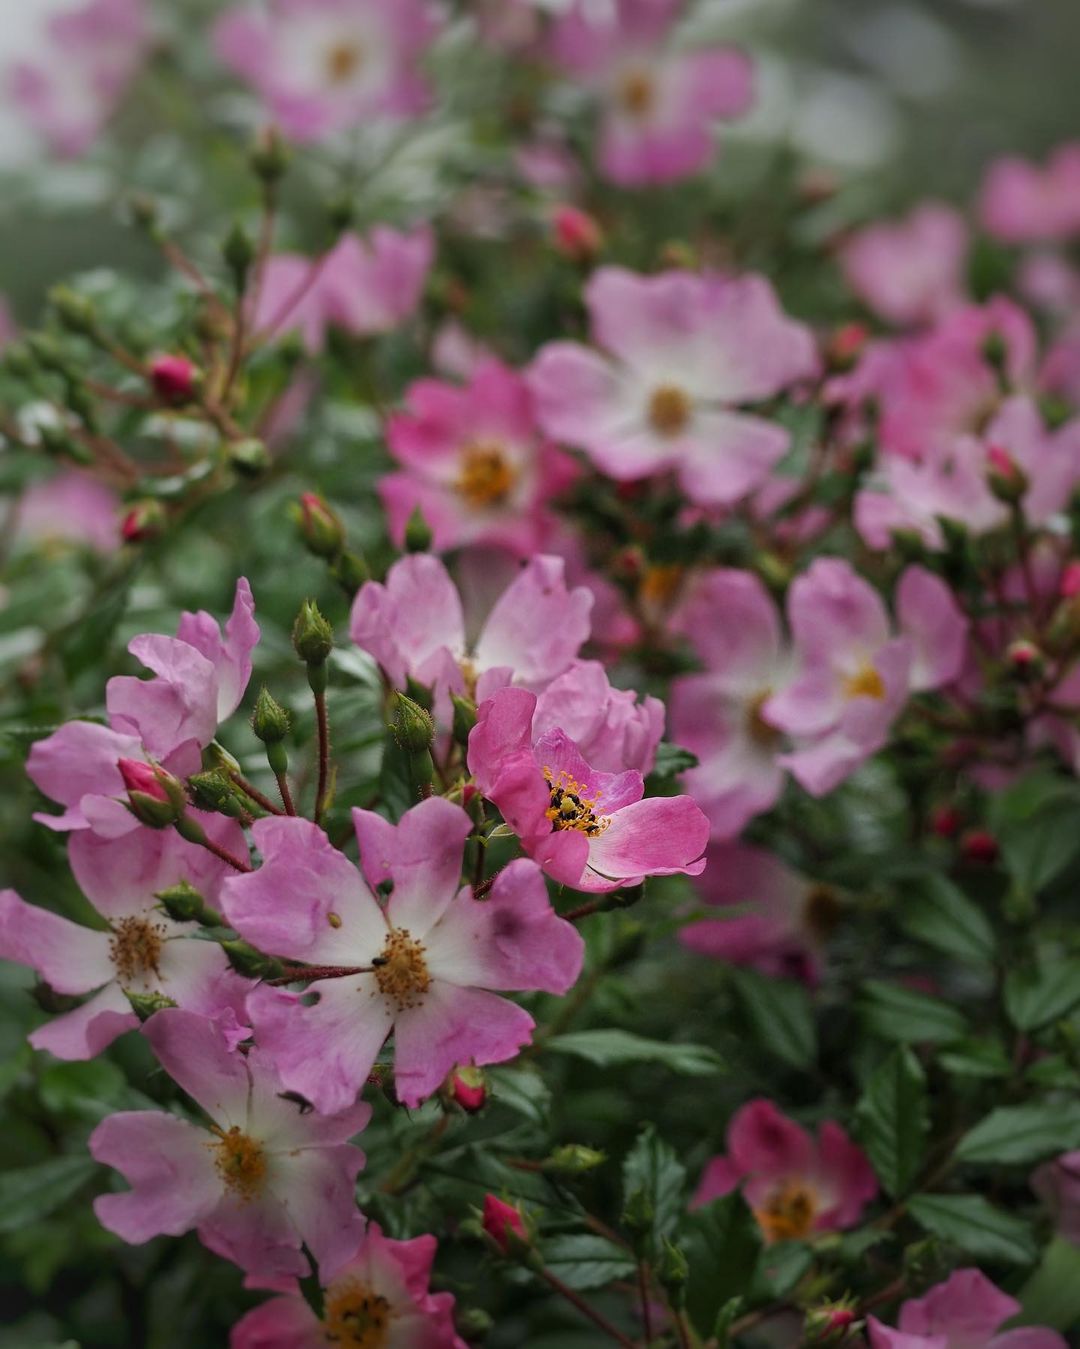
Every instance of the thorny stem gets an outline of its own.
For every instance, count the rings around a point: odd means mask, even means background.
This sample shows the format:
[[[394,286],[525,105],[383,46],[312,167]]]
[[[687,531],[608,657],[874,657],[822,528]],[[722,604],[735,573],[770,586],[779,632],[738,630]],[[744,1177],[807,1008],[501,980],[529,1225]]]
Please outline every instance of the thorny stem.
[[[634,1343],[614,1326],[600,1313],[547,1269],[543,1268],[537,1272],[555,1291],[572,1305],[604,1333],[626,1349],[635,1349]]]
[[[305,966],[291,968],[281,975],[263,981],[272,986],[280,986],[295,982],[319,980],[374,973],[381,962],[377,959],[369,966]]]
[[[648,1272],[645,1260],[639,1257],[637,1263],[637,1275],[641,1306],[642,1322],[646,1344],[652,1341],[652,1320],[649,1299]]]
[[[331,247],[312,263],[308,273],[286,298],[264,327],[251,338],[252,346],[268,339],[274,335],[318,281],[333,251]]]
[[[600,911],[604,907],[605,901],[597,898],[560,915],[566,921],[574,922]]]
[[[232,777],[237,787],[252,800],[265,810],[272,814],[280,815],[284,813],[282,809],[238,772],[233,772]]]
[[[296,816],[297,812],[292,798],[286,773],[282,772],[275,775],[285,812],[288,816]]]
[[[250,864],[238,858],[204,834],[201,838],[189,838],[189,841],[195,842],[209,851],[237,871],[243,873],[250,873],[253,869]]]
[[[314,692],[318,732],[318,782],[314,813],[314,822],[319,825],[325,807],[329,775],[330,753],[329,725],[325,692]]]

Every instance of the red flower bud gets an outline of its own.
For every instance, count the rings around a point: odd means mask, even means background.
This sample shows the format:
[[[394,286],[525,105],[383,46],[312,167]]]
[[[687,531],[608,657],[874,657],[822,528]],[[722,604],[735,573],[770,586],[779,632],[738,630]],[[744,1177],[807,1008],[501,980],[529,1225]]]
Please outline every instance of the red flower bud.
[[[127,793],[127,807],[138,822],[154,829],[164,829],[183,821],[187,802],[183,784],[174,776],[158,766],[144,762],[125,758],[118,761],[117,765]]]
[[[604,245],[604,236],[597,222],[591,215],[571,205],[559,205],[554,212],[552,224],[554,246],[558,252],[576,262],[590,262],[599,254]]]
[[[153,357],[150,366],[150,378],[155,393],[164,403],[177,404],[189,401],[195,392],[197,380],[197,372],[193,363],[183,356],[166,354]]]
[[[466,1065],[457,1068],[451,1073],[449,1081],[449,1091],[456,1104],[467,1113],[475,1113],[482,1109],[487,1099],[487,1089],[484,1077],[481,1071],[474,1067]]]
[[[1002,502],[1012,504],[1019,502],[1026,493],[1030,484],[1027,475],[1005,448],[996,444],[990,446],[987,451],[987,482],[993,494]]]
[[[297,507],[297,521],[301,536],[308,550],[316,556],[332,559],[338,556],[344,547],[345,539],[344,529],[340,519],[323,498],[312,492],[301,493]]]
[[[1064,598],[1073,598],[1080,593],[1080,561],[1073,560],[1066,565],[1062,573],[1059,585],[1059,594]]]
[[[931,812],[930,821],[931,831],[936,835],[943,838],[951,838],[957,835],[963,823],[963,815],[956,807],[948,805],[939,805]]]
[[[990,865],[997,861],[999,853],[999,845],[992,834],[984,830],[971,830],[964,835],[960,844],[961,853],[965,861],[979,864]]]
[[[168,797],[152,765],[146,762],[124,758],[119,760],[117,765],[127,791],[139,792],[162,801],[167,801]]]
[[[139,543],[158,537],[162,532],[166,518],[164,507],[156,500],[149,499],[132,505],[125,514],[121,522],[121,536],[126,543]]]
[[[482,1222],[483,1229],[505,1254],[510,1248],[511,1234],[523,1242],[529,1242],[523,1219],[519,1209],[500,1200],[491,1194],[487,1194],[484,1199]]]
[[[870,331],[867,325],[856,321],[839,326],[831,335],[826,345],[826,357],[830,368],[840,371],[846,371],[854,365],[865,348],[870,337]]]

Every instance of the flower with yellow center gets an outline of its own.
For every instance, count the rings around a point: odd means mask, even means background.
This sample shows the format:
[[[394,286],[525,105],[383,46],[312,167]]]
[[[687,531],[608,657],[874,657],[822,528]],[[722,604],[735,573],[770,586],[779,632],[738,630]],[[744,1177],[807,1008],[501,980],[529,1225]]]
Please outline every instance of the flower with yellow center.
[[[544,767],[543,773],[550,786],[551,803],[545,814],[556,830],[575,830],[593,838],[603,833],[609,823],[608,819],[598,816],[596,809],[600,792],[590,796],[586,794],[586,789],[563,769],[556,776],[549,767]]]
[[[881,675],[873,664],[867,660],[856,672],[845,677],[843,685],[844,696],[849,699],[860,697],[867,697],[880,701],[886,697],[886,688]]]
[[[639,586],[639,596],[645,604],[658,608],[667,608],[676,597],[685,573],[685,568],[680,564],[653,564],[646,569]]]
[[[457,492],[473,510],[483,510],[502,505],[513,490],[517,479],[517,470],[509,461],[504,448],[498,441],[483,440],[470,443],[462,449],[460,471],[454,485]]]
[[[784,1181],[771,1193],[763,1205],[754,1209],[754,1215],[767,1243],[803,1239],[812,1232],[819,1207],[817,1192],[803,1180],[793,1178]]]
[[[673,384],[662,384],[653,390],[648,403],[647,416],[650,427],[660,436],[672,438],[682,433],[690,421],[692,406],[690,396],[680,387]]]
[[[211,1128],[218,1141],[207,1145],[215,1154],[215,1167],[229,1191],[239,1196],[240,1200],[245,1203],[249,1202],[260,1193],[267,1174],[267,1159],[261,1143],[234,1125],[226,1131],[215,1125]]]
[[[746,706],[744,722],[746,732],[752,742],[764,750],[769,750],[776,746],[782,734],[764,718],[763,709],[773,693],[772,688],[766,688],[750,699]]]
[[[656,100],[656,89],[654,81],[648,72],[640,69],[634,69],[625,73],[617,86],[616,95],[618,104],[622,111],[635,118],[644,118],[652,111]]]
[[[324,73],[331,86],[341,86],[351,81],[359,72],[365,61],[365,51],[362,43],[356,40],[342,39],[329,46],[324,59]]]
[[[127,916],[114,922],[109,947],[109,953],[115,967],[120,984],[125,987],[152,974],[160,979],[160,963],[167,928],[162,923],[153,923],[141,916]]]
[[[379,992],[396,1003],[398,1011],[418,1007],[431,984],[431,977],[424,957],[426,948],[404,928],[390,928],[382,954],[372,961]]]
[[[336,1281],[327,1289],[322,1322],[325,1338],[328,1344],[356,1349],[381,1349],[386,1344],[391,1316],[391,1303],[355,1278],[351,1277]]]

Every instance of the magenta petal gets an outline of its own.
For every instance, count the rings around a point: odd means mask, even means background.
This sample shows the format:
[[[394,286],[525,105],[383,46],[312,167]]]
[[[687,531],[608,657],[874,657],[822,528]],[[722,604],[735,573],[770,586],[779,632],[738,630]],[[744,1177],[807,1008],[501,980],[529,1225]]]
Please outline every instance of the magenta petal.
[[[107,933],[89,929],[42,908],[27,904],[12,890],[0,891],[0,957],[33,968],[55,991],[66,994],[81,994],[100,987],[114,978],[114,968],[109,953],[109,937]]]
[[[231,1261],[261,1281],[271,1282],[309,1273],[309,1263],[301,1251],[301,1239],[285,1203],[274,1188],[267,1187],[250,1201],[226,1191],[214,1208],[199,1224],[198,1235],[205,1246],[216,1254]]]
[[[117,983],[108,984],[81,1006],[48,1022],[32,1032],[28,1038],[33,1047],[48,1051],[63,1060],[82,1060],[94,1057],[126,1031],[137,1028],[139,1022],[126,996]]]
[[[590,840],[588,870],[578,886],[584,889],[606,889],[627,880],[634,881],[645,876],[685,872],[697,875],[703,868],[702,856],[709,837],[709,823],[699,807],[687,796],[647,798],[624,807],[611,816],[609,826],[597,838]]]
[[[394,885],[387,912],[390,925],[407,928],[414,937],[420,939],[439,919],[459,888],[465,839],[473,828],[465,810],[440,797],[432,797],[407,810],[396,827],[372,811],[353,810],[353,818],[368,881],[376,886],[389,877]]]
[[[897,616],[900,629],[914,643],[914,658],[910,682],[912,688],[919,691],[936,688],[956,678],[960,673],[966,652],[969,621],[961,611],[951,591],[941,578],[919,566],[909,566],[901,576],[896,595]]]
[[[499,598],[484,625],[475,650],[480,669],[510,667],[518,684],[536,688],[542,686],[567,668],[589,636],[593,595],[584,587],[566,588],[565,565],[562,558],[542,555],[532,558]]]
[[[470,733],[468,747],[468,767],[486,796],[510,757],[522,751],[528,753],[532,738],[532,721],[537,702],[536,695],[518,687],[499,690],[478,706],[476,725]]]
[[[749,1173],[760,1179],[782,1178],[809,1174],[815,1160],[814,1144],[805,1130],[781,1113],[772,1101],[759,1097],[741,1107],[732,1118],[727,1131],[728,1151],[733,1162],[744,1174]]]
[[[230,1334],[229,1349],[324,1349],[325,1343],[322,1324],[305,1301],[299,1295],[273,1298],[248,1312],[233,1326]]]
[[[945,1335],[948,1340],[970,1344],[982,1344],[989,1340],[999,1325],[1020,1311],[1020,1303],[999,1289],[977,1268],[965,1268],[953,1272],[948,1279],[932,1288],[921,1298],[907,1300],[902,1307],[898,1323],[905,1333],[923,1335]]]
[[[85,820],[78,806],[83,797],[92,795],[121,796],[125,790],[117,765],[121,758],[145,758],[139,737],[121,733],[106,726],[84,721],[73,721],[65,724],[50,736],[33,744],[27,760],[27,772],[33,783],[47,796],[72,810],[67,828],[85,827]]]
[[[730,1159],[724,1156],[716,1156],[707,1163],[698,1186],[691,1200],[691,1207],[695,1208],[700,1207],[726,1195],[737,1188],[744,1174]]]
[[[246,1123],[251,1080],[244,1056],[228,1049],[219,1027],[212,1020],[196,1013],[176,1008],[159,1011],[147,1021],[143,1032],[151,1044],[161,1065],[186,1093],[200,1105],[215,1122],[225,1127],[242,1126]]]

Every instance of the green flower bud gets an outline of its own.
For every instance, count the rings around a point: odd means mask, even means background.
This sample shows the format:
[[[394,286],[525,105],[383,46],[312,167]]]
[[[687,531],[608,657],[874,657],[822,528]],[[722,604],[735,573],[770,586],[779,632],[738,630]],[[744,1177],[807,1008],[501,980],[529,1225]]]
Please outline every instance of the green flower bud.
[[[222,916],[209,906],[202,894],[185,879],[176,884],[155,894],[161,908],[169,917],[178,922],[196,922],[208,926],[219,926],[222,922]]]
[[[270,462],[269,452],[264,442],[256,437],[246,437],[228,444],[228,459],[230,464],[237,473],[246,477],[258,477],[266,470]]]
[[[411,755],[419,755],[429,752],[435,736],[434,722],[429,712],[402,693],[395,692],[391,706],[391,718],[390,730],[398,746]]]
[[[579,1144],[566,1144],[555,1149],[541,1164],[541,1170],[549,1174],[562,1175],[579,1175],[595,1169],[607,1160],[604,1152]]]
[[[415,507],[406,524],[404,535],[404,543],[405,551],[409,553],[420,553],[430,551],[433,539],[433,534],[422,513],[419,506]]]
[[[345,542],[345,533],[341,520],[323,498],[312,492],[304,492],[300,497],[293,510],[300,535],[309,552],[325,559],[334,559],[340,554]]]
[[[477,711],[475,701],[451,692],[451,699],[453,707],[452,734],[455,742],[463,747],[467,745],[469,736],[477,721]]]
[[[249,160],[253,173],[267,186],[271,186],[280,180],[287,171],[291,157],[290,151],[276,127],[269,127],[261,130],[251,151]]]
[[[293,630],[292,639],[297,655],[310,666],[322,666],[333,649],[333,630],[320,611],[314,600],[305,599],[299,611]]]
[[[253,732],[259,740],[268,745],[278,743],[286,738],[291,728],[291,716],[287,709],[277,702],[264,685],[257,696],[252,721]]]
[[[278,978],[284,971],[281,962],[260,952],[241,939],[221,941],[220,945],[233,969],[246,977],[257,978]]]
[[[665,1237],[662,1242],[660,1257],[655,1268],[657,1279],[676,1308],[682,1307],[685,1298],[685,1289],[689,1274],[689,1264],[682,1250]]]
[[[250,235],[237,220],[232,226],[222,246],[222,256],[232,275],[234,286],[238,293],[243,293],[246,287],[249,272],[254,260],[254,247]]]
[[[354,597],[364,583],[371,579],[370,569],[362,555],[345,549],[331,566],[331,573],[350,599]]]
[[[159,237],[159,212],[157,202],[151,197],[142,193],[135,193],[129,199],[128,204],[132,222],[136,227],[144,230],[153,238]]]
[[[490,1332],[494,1325],[492,1317],[481,1308],[473,1307],[472,1308],[458,1309],[455,1315],[455,1326],[460,1336],[470,1343],[475,1343],[485,1338]]]
[[[128,990],[124,990],[130,1004],[140,1022],[145,1022],[158,1011],[167,1008],[174,1008],[178,1005],[174,1000],[160,993],[141,994]]]
[[[654,1206],[644,1188],[638,1188],[630,1193],[626,1198],[621,1220],[622,1226],[636,1239],[642,1238],[651,1232],[655,1216]]]
[[[66,286],[56,286],[49,292],[48,299],[63,327],[69,332],[94,338],[98,332],[95,310],[91,302],[84,296]]]
[[[234,783],[229,775],[220,769],[192,775],[188,780],[193,802],[199,808],[206,811],[220,813],[233,818],[240,818],[247,814],[242,803],[237,794]]]

